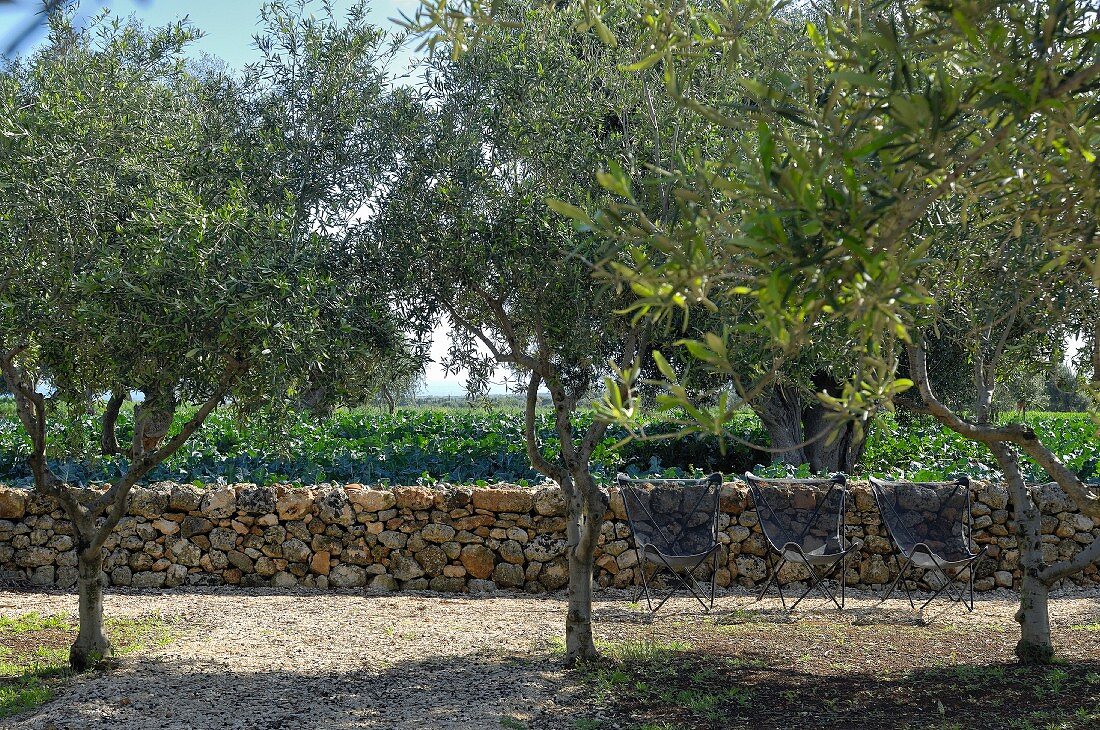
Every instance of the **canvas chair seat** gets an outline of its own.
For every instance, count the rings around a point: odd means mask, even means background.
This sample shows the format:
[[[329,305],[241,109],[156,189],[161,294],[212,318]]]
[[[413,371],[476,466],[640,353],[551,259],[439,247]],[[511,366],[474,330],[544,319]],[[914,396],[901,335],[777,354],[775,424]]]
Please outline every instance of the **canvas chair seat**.
[[[807,563],[815,565],[828,565],[843,556],[845,552],[838,543],[826,543],[807,551],[801,551],[788,545],[784,545],[783,558],[792,563]]]
[[[687,555],[670,555],[663,552],[655,546],[647,544],[643,546],[643,555],[646,561],[661,565],[666,565],[676,570],[692,569],[719,547],[718,545],[699,553]]]
[[[934,553],[930,555],[922,551],[917,551],[906,557],[911,560],[912,564],[923,569],[936,569],[936,568],[953,570],[960,569],[972,561],[972,557],[949,561]]]
[[[882,601],[888,600],[900,582],[913,609],[917,608],[905,577],[911,568],[923,569],[939,577],[939,586],[932,586],[934,592],[921,606],[921,611],[943,592],[955,602],[961,603],[971,612],[974,607],[974,567],[985,554],[987,546],[975,552],[972,547],[972,522],[969,478],[964,476],[952,482],[910,482],[881,480],[870,476],[870,484],[884,524],[897,551],[894,558],[898,573]],[[954,591],[953,584],[969,569],[965,590]]]
[[[761,529],[771,549],[766,556],[768,577],[756,600],[761,600],[774,582],[784,609],[793,610],[815,588],[840,609],[844,607],[846,584],[846,570],[849,556],[858,552],[861,542],[857,540],[849,541],[843,537],[846,496],[846,484],[844,476],[840,474],[828,479],[768,479],[745,473],[745,479],[752,495]],[[808,586],[788,609],[780,575],[786,563],[804,565],[809,571]],[[825,582],[837,574],[839,600]],[[772,565],[772,553],[779,556],[778,565]]]
[[[718,565],[717,554],[721,546],[718,537],[719,499],[723,475],[716,473],[704,479],[632,479],[623,474],[617,475],[616,481],[623,499],[638,558],[636,581],[644,590],[651,618],[678,588],[685,587],[707,612],[713,607]],[[653,579],[662,573],[670,573],[673,584],[654,606]],[[693,574],[700,568],[710,569],[709,591],[700,586]],[[647,578],[647,565],[656,566],[656,570]]]

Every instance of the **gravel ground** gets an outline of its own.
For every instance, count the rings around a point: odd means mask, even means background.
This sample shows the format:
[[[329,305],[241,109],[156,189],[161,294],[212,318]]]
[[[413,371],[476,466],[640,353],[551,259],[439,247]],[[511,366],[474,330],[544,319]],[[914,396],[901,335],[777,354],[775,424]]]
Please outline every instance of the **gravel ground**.
[[[123,658],[115,670],[80,676],[36,712],[7,720],[3,727],[21,730],[95,730],[113,728],[136,730],[360,728],[529,728],[533,730],[574,730],[578,719],[590,716],[582,689],[561,666],[560,641],[565,610],[564,598],[497,595],[484,598],[415,594],[377,596],[348,592],[279,592],[220,590],[114,594],[107,596],[107,614],[137,616],[157,612],[174,625],[175,641],[141,656]],[[598,633],[619,636],[651,637],[655,628],[645,623],[623,592],[601,593],[596,611]],[[934,604],[930,619],[974,627],[1011,624],[1016,604],[1014,594],[999,592],[980,597],[974,614]],[[76,599],[69,594],[0,591],[0,615],[75,613]],[[1066,593],[1051,603],[1055,624],[1097,621],[1100,611],[1100,591]],[[852,595],[844,620],[867,622],[908,610],[908,605],[893,599],[882,613],[873,594]],[[778,610],[778,601],[754,602],[749,594],[741,592],[721,596],[715,609],[719,615],[743,609]],[[674,599],[659,620],[683,620],[692,605],[685,599]],[[819,600],[794,615],[827,612]]]

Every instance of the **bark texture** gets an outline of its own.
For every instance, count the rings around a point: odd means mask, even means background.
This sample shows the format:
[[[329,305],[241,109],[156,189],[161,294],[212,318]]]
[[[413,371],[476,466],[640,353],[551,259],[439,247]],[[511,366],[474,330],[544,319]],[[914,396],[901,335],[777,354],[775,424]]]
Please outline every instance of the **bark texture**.
[[[856,431],[854,424],[837,422],[829,418],[830,411],[815,398],[806,398],[796,387],[786,384],[777,384],[769,387],[764,395],[752,405],[769,435],[775,462],[797,466],[807,463],[814,472],[834,473],[839,472],[850,473],[861,457],[866,437]],[[827,374],[817,373],[813,380],[814,388],[832,394],[840,386]]]
[[[1004,442],[996,442],[989,445],[1005,477],[1013,513],[1014,526],[1023,574],[1021,583],[1020,602],[1015,618],[1021,627],[1021,636],[1015,650],[1018,660],[1024,663],[1048,663],[1054,655],[1050,632],[1049,615],[1047,598],[1048,586],[1040,577],[1043,566],[1041,532],[1041,513],[1025,484],[1015,451]]]
[[[125,400],[125,393],[120,390],[115,390],[106,404],[102,420],[101,437],[101,453],[105,456],[115,455],[121,452],[117,437],[117,421],[121,407]]]
[[[112,646],[104,631],[102,571],[103,557],[101,547],[83,549],[78,556],[78,602],[79,628],[77,637],[70,648],[69,661],[70,665],[75,671],[82,672],[95,667],[112,654]]]
[[[580,480],[587,480],[589,484],[579,489],[573,489],[574,499],[579,500],[579,509],[575,512],[571,508],[571,517],[567,526],[569,582],[566,627],[566,660],[571,666],[597,657],[592,627],[592,606],[594,555],[606,505],[589,474],[579,474]],[[590,499],[593,494],[597,495],[597,504],[591,504]]]

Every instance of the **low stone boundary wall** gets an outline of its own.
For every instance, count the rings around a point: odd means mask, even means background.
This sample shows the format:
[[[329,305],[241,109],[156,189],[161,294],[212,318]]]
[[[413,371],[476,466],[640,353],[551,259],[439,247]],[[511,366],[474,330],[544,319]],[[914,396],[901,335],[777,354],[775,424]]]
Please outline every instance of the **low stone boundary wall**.
[[[133,490],[128,513],[106,544],[105,576],[109,585],[139,588],[169,588],[182,585],[222,585],[336,588],[368,587],[380,590],[488,591],[497,588],[542,592],[564,588],[568,574],[564,552],[565,505],[558,488],[522,489],[506,485],[489,488],[449,487],[369,488],[357,485],[304,488],[240,485],[205,488],[165,483]],[[76,585],[77,561],[71,527],[58,504],[31,491],[0,487],[0,581],[66,588]],[[722,489],[718,585],[754,586],[764,578],[766,545],[744,484],[730,481]],[[1007,489],[997,484],[974,484],[975,541],[988,546],[988,556],[978,568],[976,589],[1018,586],[1020,574],[1015,538],[1010,535]],[[850,584],[877,588],[893,579],[892,548],[867,485],[849,484],[848,536],[864,539],[859,562],[852,561]],[[1047,561],[1070,557],[1100,535],[1097,522],[1076,512],[1072,501],[1054,484],[1039,488],[1043,519],[1043,548]],[[611,489],[609,514],[600,538],[596,579],[600,586],[626,586],[634,583],[637,561],[621,497]],[[1100,582],[1095,565],[1073,580],[1083,583]],[[798,578],[798,566],[789,566],[791,578]]]

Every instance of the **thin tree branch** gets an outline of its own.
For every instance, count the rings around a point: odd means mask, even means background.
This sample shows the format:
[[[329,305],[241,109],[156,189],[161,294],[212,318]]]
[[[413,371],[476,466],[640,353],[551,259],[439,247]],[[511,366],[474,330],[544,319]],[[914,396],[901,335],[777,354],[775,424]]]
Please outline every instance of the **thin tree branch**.
[[[195,414],[184,425],[179,432],[162,446],[153,451],[144,453],[132,463],[127,471],[119,481],[89,505],[88,509],[91,514],[98,515],[111,508],[111,512],[106,523],[97,531],[97,542],[101,534],[104,540],[124,514],[126,506],[126,498],[131,488],[146,474],[181,448],[195,431],[201,426],[217,406],[221,404],[232,385],[239,371],[235,365],[229,368],[216,388]]]
[[[527,387],[525,409],[525,439],[528,456],[534,468],[549,478],[559,483],[565,476],[565,470],[559,465],[551,463],[542,454],[538,443],[536,427],[536,412],[538,396],[538,390],[542,382],[541,375],[533,370]]]
[[[1096,540],[1070,559],[1049,565],[1039,573],[1038,578],[1049,586],[1061,579],[1080,572],[1100,559],[1100,540]]]

